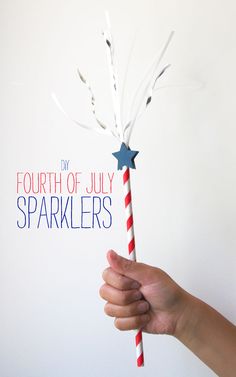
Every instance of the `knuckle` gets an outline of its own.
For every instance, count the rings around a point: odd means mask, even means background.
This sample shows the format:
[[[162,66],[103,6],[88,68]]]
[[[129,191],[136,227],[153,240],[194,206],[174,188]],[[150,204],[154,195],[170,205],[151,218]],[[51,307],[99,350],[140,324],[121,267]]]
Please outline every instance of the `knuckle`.
[[[104,306],[104,311],[106,315],[107,313],[107,316],[109,311],[108,307],[107,302]]]
[[[99,294],[101,298],[105,299],[105,284],[104,284],[100,287],[99,292]]]
[[[112,316],[112,311],[110,306],[108,302],[107,302],[104,307],[104,311],[106,315],[111,316]]]
[[[110,268],[109,267],[107,268],[103,271],[102,276],[103,280],[106,281],[107,279],[108,273],[109,275]]]

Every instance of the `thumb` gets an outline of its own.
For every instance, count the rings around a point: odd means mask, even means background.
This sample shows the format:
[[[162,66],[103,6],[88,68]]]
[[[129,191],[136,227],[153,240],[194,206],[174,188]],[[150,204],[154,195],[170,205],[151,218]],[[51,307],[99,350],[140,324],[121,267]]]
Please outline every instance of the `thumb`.
[[[153,280],[155,268],[152,267],[145,264],[136,262],[125,258],[119,255],[115,252],[115,251],[111,250],[107,252],[107,259],[109,263],[111,268],[120,274],[121,274],[132,279],[137,281],[141,284],[146,284]]]

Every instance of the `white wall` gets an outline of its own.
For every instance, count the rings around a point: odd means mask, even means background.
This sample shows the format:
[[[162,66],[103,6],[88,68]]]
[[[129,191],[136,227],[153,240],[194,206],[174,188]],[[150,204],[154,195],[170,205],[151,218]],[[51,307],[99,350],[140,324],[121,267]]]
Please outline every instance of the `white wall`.
[[[55,91],[64,105],[73,116],[84,122],[92,122],[86,90],[76,76],[77,65],[89,77],[97,94],[99,109],[105,120],[110,123],[112,118],[105,52],[101,32],[104,25],[104,9],[109,9],[116,43],[121,75],[123,74],[126,60],[135,31],[137,35],[131,66],[127,100],[156,52],[160,48],[172,29],[176,31],[174,39],[163,62],[173,64],[162,83],[171,87],[158,91],[151,106],[136,126],[131,146],[140,151],[137,161],[137,169],[133,174],[133,191],[138,259],[165,269],[183,287],[211,304],[234,322],[236,317],[236,257],[236,197],[236,116],[235,97],[236,77],[235,4],[233,0],[126,1],[64,0],[1,0],[0,5],[0,58],[1,186],[0,341],[0,376],[5,377],[116,377],[120,376],[207,377],[215,375],[175,339],[165,336],[144,335],[146,368],[136,370],[133,333],[120,333],[114,329],[112,321],[103,315],[103,304],[98,295],[102,270],[106,265],[105,252],[111,247],[126,255],[123,203],[120,175],[116,173],[113,200],[113,227],[109,230],[77,230],[18,229],[16,225],[16,198],[15,177],[16,171],[58,171],[60,159],[71,159],[71,169],[87,173],[91,171],[115,171],[115,161],[110,154],[118,148],[116,141],[81,130],[68,121],[51,100],[51,92]]]

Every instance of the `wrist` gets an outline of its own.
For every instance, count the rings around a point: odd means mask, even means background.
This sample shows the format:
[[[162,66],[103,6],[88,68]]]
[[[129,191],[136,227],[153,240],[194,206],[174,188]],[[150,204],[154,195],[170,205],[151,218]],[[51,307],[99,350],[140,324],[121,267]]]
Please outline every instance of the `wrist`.
[[[191,343],[194,338],[194,334],[200,320],[203,307],[204,303],[200,300],[183,290],[182,295],[179,315],[177,321],[175,330],[174,335],[178,340],[185,344]]]
[[[207,304],[184,291],[182,302],[182,310],[177,321],[174,336],[186,346],[218,375],[224,377],[232,377],[236,374],[234,372],[236,369],[236,361],[235,357],[236,351],[236,327],[213,308]]]

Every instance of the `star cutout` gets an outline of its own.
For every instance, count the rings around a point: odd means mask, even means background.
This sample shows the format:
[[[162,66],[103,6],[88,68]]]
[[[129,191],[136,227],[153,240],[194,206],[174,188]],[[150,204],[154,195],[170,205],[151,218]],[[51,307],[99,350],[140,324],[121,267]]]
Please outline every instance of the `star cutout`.
[[[138,151],[134,151],[127,147],[125,143],[122,143],[119,151],[117,152],[112,153],[112,154],[118,161],[118,170],[122,170],[123,166],[126,166],[133,169],[137,168],[135,166],[134,160],[138,153],[139,153]]]

